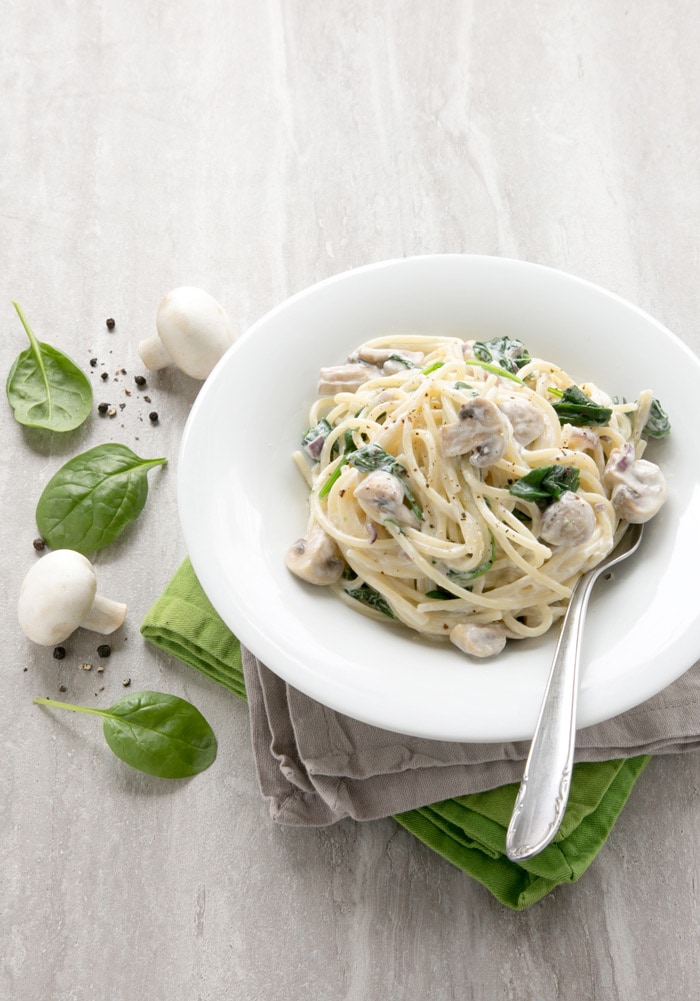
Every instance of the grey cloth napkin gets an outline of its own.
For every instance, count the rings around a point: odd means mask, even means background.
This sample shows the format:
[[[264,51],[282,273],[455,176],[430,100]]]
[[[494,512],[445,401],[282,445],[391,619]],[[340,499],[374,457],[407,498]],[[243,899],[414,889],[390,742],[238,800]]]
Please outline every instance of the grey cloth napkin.
[[[281,824],[304,826],[326,826],[346,817],[369,821],[440,801],[520,781],[530,742],[498,743],[455,743],[411,737],[365,724],[328,708],[291,687],[262,664],[248,650],[243,650],[242,662],[250,714],[253,747],[261,793],[269,801],[271,817]],[[578,731],[576,761],[600,761],[631,757],[641,754],[670,754],[700,748],[700,663],[662,692],[633,709],[604,722]]]

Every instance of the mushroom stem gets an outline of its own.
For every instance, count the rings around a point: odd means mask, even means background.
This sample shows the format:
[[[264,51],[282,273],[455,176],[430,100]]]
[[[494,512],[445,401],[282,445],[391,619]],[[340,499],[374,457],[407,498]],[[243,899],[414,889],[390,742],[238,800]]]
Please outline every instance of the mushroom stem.
[[[117,602],[97,594],[91,609],[80,623],[82,627],[92,631],[104,634],[110,634],[120,627],[124,621],[127,610],[126,604]]]
[[[138,351],[145,366],[149,369],[154,371],[159,370],[173,364],[173,359],[163,344],[158,334],[141,341],[138,347]]]

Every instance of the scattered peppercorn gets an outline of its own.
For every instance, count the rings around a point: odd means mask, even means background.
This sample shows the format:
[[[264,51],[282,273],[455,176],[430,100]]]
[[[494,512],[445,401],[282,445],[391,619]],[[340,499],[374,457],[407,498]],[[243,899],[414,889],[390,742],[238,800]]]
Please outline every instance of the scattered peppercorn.
[[[108,658],[111,654],[111,646],[108,644],[102,644],[97,647],[97,651],[98,655],[102,658]]]
[[[96,367],[98,363],[98,359],[96,357],[92,357],[94,358],[91,358],[89,363],[92,368]]]
[[[62,646],[56,646],[53,651],[53,655],[54,659],[60,660],[64,659],[66,655],[66,649]]]
[[[43,551],[46,545],[44,540],[40,537],[33,539],[33,548],[37,551]]]
[[[99,404],[97,409],[100,414],[106,414],[109,408],[109,403],[103,402]]]
[[[105,371],[104,370],[101,374],[101,378],[103,381],[107,381],[109,377],[107,372]]]
[[[134,381],[137,386],[142,387],[146,385],[146,378],[142,375],[138,375],[134,377]]]
[[[149,413],[149,420],[154,424],[158,422],[159,418],[158,413],[154,411],[153,411]]]
[[[67,691],[67,687],[64,685],[60,685],[58,690],[59,690],[60,693],[64,693]]]
[[[113,330],[115,326],[115,321],[114,319],[110,317],[110,318],[106,319],[106,325],[109,330]]]

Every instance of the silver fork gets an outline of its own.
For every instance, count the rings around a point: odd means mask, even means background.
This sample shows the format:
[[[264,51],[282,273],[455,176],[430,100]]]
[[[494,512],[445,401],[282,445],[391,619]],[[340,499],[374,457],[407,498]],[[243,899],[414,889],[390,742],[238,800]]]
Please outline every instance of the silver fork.
[[[519,862],[539,853],[553,840],[560,826],[568,800],[573,763],[576,734],[576,718],[581,640],[588,602],[593,586],[600,575],[636,552],[641,542],[643,525],[634,524],[629,526],[615,549],[606,560],[582,576],[573,588],[552,663],[539,715],[506,838],[506,852],[509,859]]]

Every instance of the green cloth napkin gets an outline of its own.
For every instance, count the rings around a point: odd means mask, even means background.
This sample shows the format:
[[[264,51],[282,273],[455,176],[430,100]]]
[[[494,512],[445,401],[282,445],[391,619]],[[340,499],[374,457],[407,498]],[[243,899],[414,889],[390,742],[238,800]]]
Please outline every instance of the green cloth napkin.
[[[589,867],[607,838],[638,777],[651,757],[645,754],[613,761],[579,762],[574,767],[568,806],[563,823],[553,843],[534,858],[515,864],[505,856],[505,837],[518,787],[516,783],[445,800],[393,815],[395,820],[425,844],[485,886],[503,904],[518,911],[529,906],[563,883],[576,881]],[[242,698],[246,698],[240,644],[214,610],[186,558],[163,593],[148,612],[140,631],[150,642],[224,686]]]

